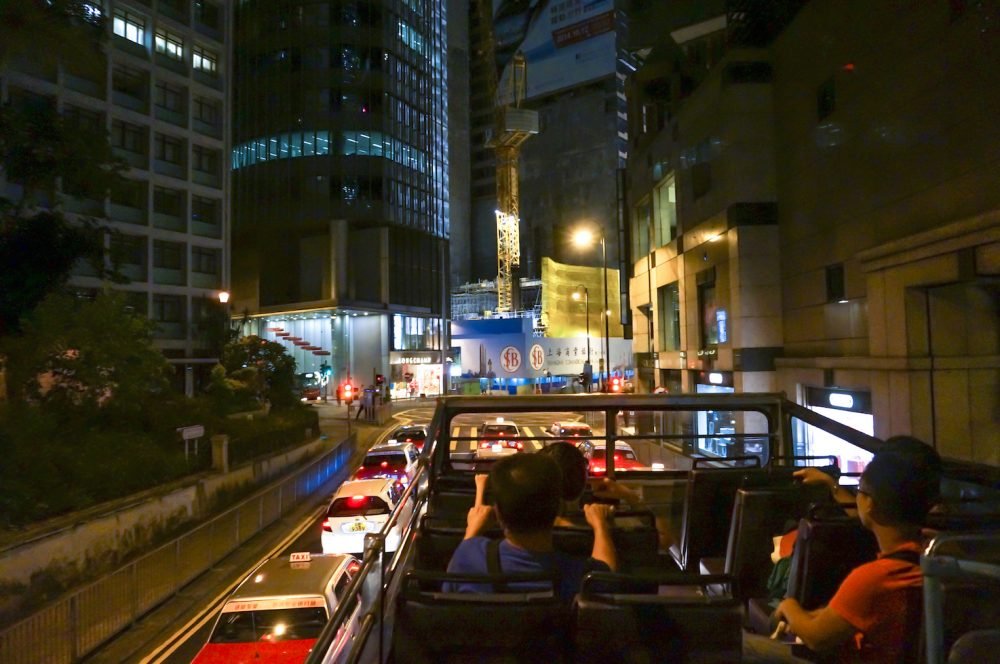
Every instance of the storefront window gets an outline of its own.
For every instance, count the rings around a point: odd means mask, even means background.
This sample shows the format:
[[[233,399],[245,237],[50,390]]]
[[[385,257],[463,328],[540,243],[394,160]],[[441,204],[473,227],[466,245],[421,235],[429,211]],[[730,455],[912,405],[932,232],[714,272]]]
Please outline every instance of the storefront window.
[[[696,445],[698,453],[709,456],[729,457],[742,455],[742,450],[737,449],[736,440],[732,437],[736,432],[736,414],[732,411],[699,411],[697,415],[697,433],[701,436],[708,436],[698,439]],[[714,385],[704,385],[698,384],[696,388],[697,393],[729,394],[735,392],[733,387]]]
[[[393,350],[440,350],[440,319],[408,316],[396,314],[393,318]]]

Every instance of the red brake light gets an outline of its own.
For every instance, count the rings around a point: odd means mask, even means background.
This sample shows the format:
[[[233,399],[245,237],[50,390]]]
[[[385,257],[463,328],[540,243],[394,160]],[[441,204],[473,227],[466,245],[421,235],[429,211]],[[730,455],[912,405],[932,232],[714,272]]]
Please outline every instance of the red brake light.
[[[522,442],[518,441],[517,443],[516,441],[516,448],[519,450],[523,450],[524,447]]]
[[[350,507],[359,507],[365,504],[366,500],[366,496],[360,495],[349,497],[346,504]]]
[[[387,468],[389,464],[388,463],[387,461],[384,461],[380,464],[382,468]]]
[[[346,568],[348,573],[352,575],[357,573],[361,569],[362,565],[359,561],[355,559],[350,562]]]
[[[329,519],[328,519],[322,523],[322,530],[328,532],[332,532],[332,526]]]

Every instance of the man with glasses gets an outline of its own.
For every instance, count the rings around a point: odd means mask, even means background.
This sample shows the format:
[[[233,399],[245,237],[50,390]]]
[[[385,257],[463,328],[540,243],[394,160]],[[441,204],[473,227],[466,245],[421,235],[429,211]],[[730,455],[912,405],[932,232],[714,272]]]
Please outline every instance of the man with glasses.
[[[849,574],[827,606],[808,612],[794,599],[786,599],[779,604],[774,616],[815,652],[833,651],[836,661],[855,662],[916,662],[918,637],[921,620],[922,578],[919,561],[922,545],[921,528],[927,513],[938,498],[941,464],[937,453],[927,445],[910,437],[889,439],[868,465],[861,477],[856,498],[857,512],[862,524],[875,535],[880,551],[878,559],[860,566]]]

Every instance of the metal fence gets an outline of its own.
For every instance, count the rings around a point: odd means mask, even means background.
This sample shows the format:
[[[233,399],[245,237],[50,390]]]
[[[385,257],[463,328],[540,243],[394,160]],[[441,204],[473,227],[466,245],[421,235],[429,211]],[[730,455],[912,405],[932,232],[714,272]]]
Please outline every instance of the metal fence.
[[[351,436],[337,447],[286,479],[264,489],[180,537],[148,553],[120,569],[74,592],[23,620],[0,632],[0,662],[11,664],[42,662],[55,664],[74,662],[91,652],[224,558],[251,537],[295,507],[303,498],[340,479],[349,468],[347,464],[356,447],[356,436]]]

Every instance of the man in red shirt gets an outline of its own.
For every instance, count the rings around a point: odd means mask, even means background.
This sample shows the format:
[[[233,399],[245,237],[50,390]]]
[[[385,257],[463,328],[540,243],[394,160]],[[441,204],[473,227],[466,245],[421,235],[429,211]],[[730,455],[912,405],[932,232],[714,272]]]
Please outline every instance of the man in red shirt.
[[[856,499],[859,517],[865,527],[873,531],[880,548],[879,559],[856,568],[849,574],[827,606],[813,611],[807,611],[794,599],[783,600],[775,612],[776,619],[786,622],[789,629],[814,651],[835,651],[837,661],[854,662],[916,662],[914,644],[918,642],[922,594],[922,577],[919,565],[921,546],[920,527],[938,492],[941,459],[928,447],[926,454],[899,453],[891,449],[877,454],[862,474]]]

